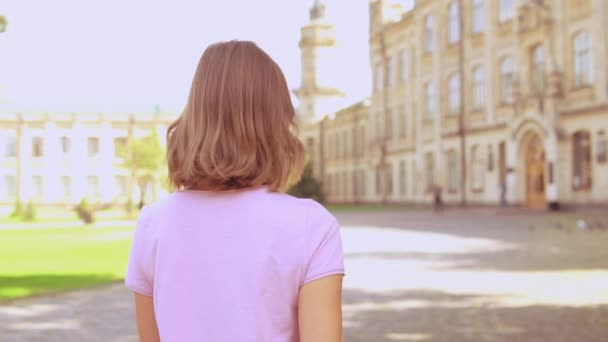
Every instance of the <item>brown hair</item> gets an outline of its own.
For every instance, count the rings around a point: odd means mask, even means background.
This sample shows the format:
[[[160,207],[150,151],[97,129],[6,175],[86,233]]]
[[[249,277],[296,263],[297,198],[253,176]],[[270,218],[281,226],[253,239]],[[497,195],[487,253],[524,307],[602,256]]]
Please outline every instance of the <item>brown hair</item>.
[[[279,66],[261,49],[254,43],[245,41],[231,41],[214,44],[208,47],[200,59],[192,84],[187,104],[183,113],[169,128],[167,134],[167,154],[170,184],[176,189],[188,189],[218,191],[231,190],[267,185],[271,191],[283,191],[288,182],[299,179],[302,171],[304,152],[302,144],[296,136],[295,113],[285,78]]]

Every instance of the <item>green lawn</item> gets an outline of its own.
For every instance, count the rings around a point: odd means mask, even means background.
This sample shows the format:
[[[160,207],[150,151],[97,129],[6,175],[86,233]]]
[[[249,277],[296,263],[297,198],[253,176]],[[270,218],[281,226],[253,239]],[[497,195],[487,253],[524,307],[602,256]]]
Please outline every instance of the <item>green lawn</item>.
[[[82,288],[119,281],[124,278],[132,235],[132,228],[83,228],[59,229],[19,230],[0,230],[0,301],[51,292]]]
[[[77,215],[73,210],[64,208],[43,208],[38,210],[36,219],[32,222],[42,222],[52,224],[56,224],[60,227],[60,223],[69,222],[75,222],[80,220]],[[128,217],[124,210],[118,209],[107,209],[105,210],[101,210],[95,211],[95,222],[101,222],[132,219],[136,217],[136,213],[132,217]],[[0,224],[16,224],[23,223],[22,219],[17,217],[12,217],[8,214],[0,215]]]

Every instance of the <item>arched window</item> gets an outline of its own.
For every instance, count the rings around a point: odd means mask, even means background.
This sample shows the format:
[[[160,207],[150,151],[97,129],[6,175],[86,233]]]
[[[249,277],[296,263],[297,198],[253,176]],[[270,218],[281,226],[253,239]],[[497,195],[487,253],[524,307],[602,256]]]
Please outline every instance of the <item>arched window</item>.
[[[545,71],[546,59],[544,46],[540,45],[536,45],[532,50],[532,68],[531,72],[533,89],[536,94],[541,94],[544,92],[545,84]]]
[[[458,114],[460,111],[460,99],[461,85],[460,78],[458,74],[452,74],[448,81],[449,93],[448,91],[449,97],[449,114]]]
[[[435,182],[435,161],[434,154],[431,152],[425,154],[426,177],[426,186],[428,191],[431,191],[437,185]]]
[[[401,81],[407,81],[409,78],[409,69],[410,65],[409,58],[409,54],[407,49],[403,49],[405,50],[402,50],[400,58],[401,58],[400,62],[401,72]]]
[[[434,118],[436,110],[436,99],[435,90],[433,82],[428,82],[425,87],[426,118],[427,121],[431,121],[435,119]]]
[[[471,167],[472,187],[474,191],[482,191],[484,187],[485,183],[485,166],[483,158],[482,152],[479,145],[474,145],[471,149]]]
[[[433,41],[434,27],[433,18],[431,15],[427,15],[425,19],[424,41],[425,52],[432,52],[433,50]]]
[[[460,177],[458,167],[458,162],[457,155],[456,151],[453,149],[448,151],[447,157],[448,179],[448,191],[457,191],[459,187],[460,181]]]
[[[573,60],[574,82],[576,87],[590,85],[593,81],[593,65],[592,60],[591,39],[589,33],[586,31],[581,31],[574,36],[574,56]]]
[[[484,10],[484,0],[473,0],[473,4],[472,27],[472,33],[478,33],[484,31],[485,22],[484,17],[485,19]]]
[[[449,5],[448,28],[448,43],[454,43],[460,40],[460,10],[458,2],[456,0],[452,0]]]
[[[483,66],[477,66],[473,71],[473,104],[475,110],[482,110],[485,106],[485,77],[484,70]]]
[[[515,15],[515,7],[514,0],[500,0],[499,5],[499,20],[502,22],[506,21],[513,18]]]
[[[515,70],[515,66],[512,57],[508,56],[502,59],[500,65],[501,92],[502,102],[508,104],[513,103],[514,99],[514,90]]]
[[[573,178],[572,180],[573,184],[573,189],[578,190],[590,189],[592,182],[591,155],[591,142],[590,133],[587,131],[579,131],[573,134]]]

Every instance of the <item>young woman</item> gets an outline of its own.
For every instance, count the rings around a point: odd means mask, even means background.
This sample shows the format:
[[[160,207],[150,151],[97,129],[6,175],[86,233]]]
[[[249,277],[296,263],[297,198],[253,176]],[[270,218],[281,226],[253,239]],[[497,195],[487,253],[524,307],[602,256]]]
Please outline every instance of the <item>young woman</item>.
[[[253,42],[231,41],[212,45],[204,52],[196,71],[187,105],[182,115],[168,130],[167,155],[170,180],[176,191],[160,202],[144,207],[138,220],[125,284],[135,292],[136,316],[141,341],[177,341],[240,342],[247,341],[324,342],[342,341],[341,295],[344,266],[339,226],[335,218],[316,202],[294,198],[282,193],[288,182],[298,179],[303,165],[303,146],[294,134],[295,114],[284,76],[278,65]]]

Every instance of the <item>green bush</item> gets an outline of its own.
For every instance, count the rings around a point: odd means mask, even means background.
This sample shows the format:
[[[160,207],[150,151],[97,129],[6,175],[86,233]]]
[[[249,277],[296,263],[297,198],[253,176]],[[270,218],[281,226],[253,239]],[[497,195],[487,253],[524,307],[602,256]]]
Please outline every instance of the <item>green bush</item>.
[[[94,213],[93,209],[89,206],[88,202],[83,198],[80,202],[76,207],[76,211],[80,219],[86,224],[90,224],[94,223]]]
[[[300,198],[309,198],[321,203],[325,203],[325,197],[322,188],[321,184],[314,178],[312,164],[308,163],[305,167],[301,178],[299,182],[291,187],[287,192],[291,195]]]
[[[133,202],[131,198],[129,198],[125,204],[125,210],[128,216],[132,214],[134,210],[134,206]]]
[[[21,218],[23,214],[23,208],[22,203],[20,200],[16,200],[15,202],[13,211],[10,216],[12,218]]]
[[[36,209],[35,205],[34,205],[33,201],[29,200],[22,214],[22,220],[26,222],[30,222],[35,221],[37,216]]]

